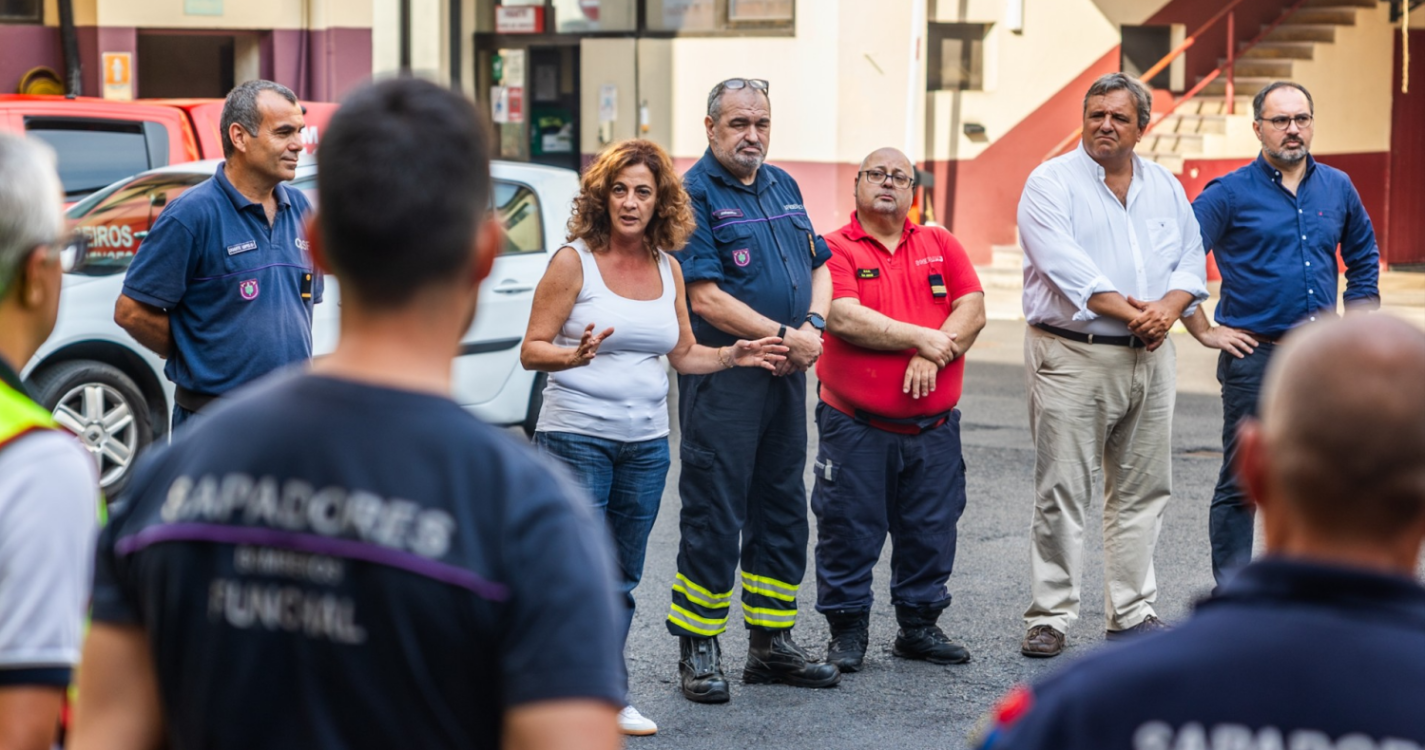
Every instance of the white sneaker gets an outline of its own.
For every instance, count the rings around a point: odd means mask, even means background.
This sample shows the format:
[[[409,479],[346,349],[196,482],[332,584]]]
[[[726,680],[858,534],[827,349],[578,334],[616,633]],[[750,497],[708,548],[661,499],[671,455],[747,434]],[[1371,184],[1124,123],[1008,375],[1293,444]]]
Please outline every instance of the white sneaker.
[[[618,714],[617,720],[620,731],[625,735],[640,736],[646,736],[656,734],[657,726],[654,722],[645,717],[633,706],[629,705],[624,707]]]

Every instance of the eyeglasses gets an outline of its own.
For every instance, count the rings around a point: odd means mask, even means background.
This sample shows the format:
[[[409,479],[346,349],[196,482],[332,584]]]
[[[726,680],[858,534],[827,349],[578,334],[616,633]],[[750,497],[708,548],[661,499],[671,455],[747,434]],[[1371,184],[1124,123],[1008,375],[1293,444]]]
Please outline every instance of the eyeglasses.
[[[1295,123],[1300,131],[1310,128],[1313,122],[1313,115],[1309,114],[1300,114],[1295,116],[1280,116],[1269,118],[1258,118],[1259,121],[1269,123],[1277,130],[1282,131],[1287,130],[1291,123]]]
[[[769,82],[761,79],[754,79],[732,78],[719,83],[719,87],[725,90],[740,90],[745,88],[749,88],[769,94],[770,90]]]
[[[60,248],[58,253],[63,273],[70,273],[80,270],[87,264],[91,243],[88,236],[79,232],[75,232],[62,240],[63,244]],[[59,240],[54,244],[59,244]]]
[[[883,185],[889,176],[895,188],[900,189],[908,189],[913,183],[913,178],[901,172],[889,173],[881,169],[873,169],[859,172],[858,177],[863,176],[870,180],[873,184]]]

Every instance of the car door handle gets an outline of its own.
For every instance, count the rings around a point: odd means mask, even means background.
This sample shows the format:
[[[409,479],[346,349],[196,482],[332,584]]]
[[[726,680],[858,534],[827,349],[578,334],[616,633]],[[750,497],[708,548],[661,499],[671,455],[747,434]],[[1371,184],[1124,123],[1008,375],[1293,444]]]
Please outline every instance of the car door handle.
[[[512,280],[506,280],[493,288],[493,292],[504,294],[514,294],[532,291],[535,286]]]

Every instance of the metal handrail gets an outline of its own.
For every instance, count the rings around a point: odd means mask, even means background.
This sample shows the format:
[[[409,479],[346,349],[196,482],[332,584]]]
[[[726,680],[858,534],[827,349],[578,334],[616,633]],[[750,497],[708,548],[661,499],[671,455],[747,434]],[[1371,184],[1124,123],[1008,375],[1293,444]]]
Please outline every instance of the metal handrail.
[[[1201,81],[1175,102],[1162,118],[1169,116],[1180,106],[1197,94],[1226,69],[1228,73],[1227,96],[1227,113],[1231,114],[1235,104],[1234,78],[1232,71],[1238,54],[1235,43],[1235,13],[1231,12],[1244,0],[1232,0],[1150,68],[1138,76],[1145,84],[1193,46],[1201,36],[1225,16],[1228,20],[1227,62],[1212,71]],[[1264,37],[1305,4],[1306,0],[1298,0],[1293,5],[1283,11],[1276,20],[1240,50],[1244,52],[1261,42]],[[1053,158],[1082,135],[1081,126],[1060,142],[1044,157],[1043,162]],[[1150,122],[1144,133],[1151,129],[1156,122]]]

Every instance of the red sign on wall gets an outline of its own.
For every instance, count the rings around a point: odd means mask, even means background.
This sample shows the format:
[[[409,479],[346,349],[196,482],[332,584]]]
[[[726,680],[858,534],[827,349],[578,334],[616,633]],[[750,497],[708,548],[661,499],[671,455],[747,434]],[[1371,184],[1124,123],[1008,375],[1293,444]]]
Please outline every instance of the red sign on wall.
[[[541,6],[497,6],[495,10],[495,31],[499,34],[538,34],[544,32],[544,14],[545,8]]]

